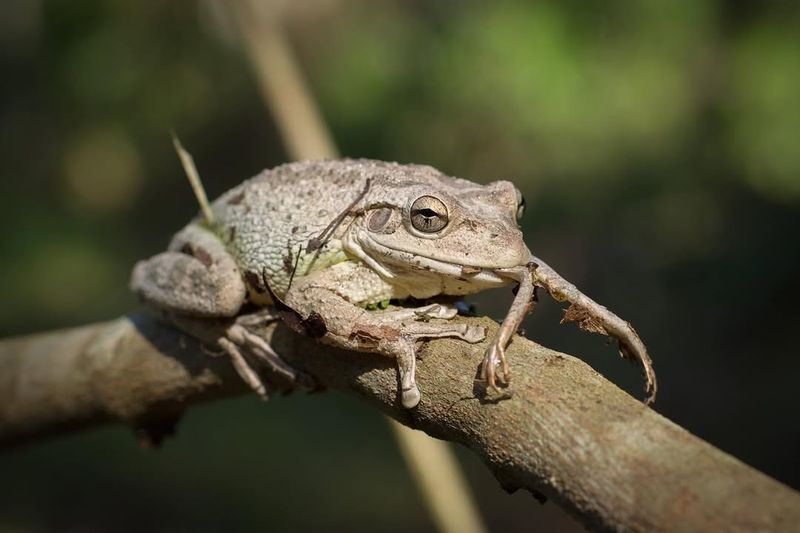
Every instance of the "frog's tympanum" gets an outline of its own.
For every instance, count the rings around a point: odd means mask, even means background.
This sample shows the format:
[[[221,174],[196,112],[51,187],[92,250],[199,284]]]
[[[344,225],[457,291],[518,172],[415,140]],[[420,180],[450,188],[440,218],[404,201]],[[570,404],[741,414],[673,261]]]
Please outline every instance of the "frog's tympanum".
[[[131,287],[146,302],[174,316],[231,318],[231,325],[217,342],[230,356],[239,374],[259,393],[266,396],[266,388],[252,364],[260,360],[292,381],[300,377],[250,326],[265,312],[243,313],[243,308],[275,309],[295,328],[332,346],[387,355],[398,360],[401,404],[412,409],[421,399],[415,380],[416,342],[422,338],[455,337],[474,344],[485,339],[483,328],[452,320],[457,314],[455,307],[441,301],[410,308],[408,302],[475,293],[488,288],[518,284],[516,296],[498,332],[486,350],[480,373],[490,391],[509,379],[504,350],[533,304],[536,285],[545,288],[555,299],[571,303],[564,319],[577,322],[582,328],[618,338],[621,354],[638,359],[644,367],[651,401],[656,391],[655,375],[644,345],[630,325],[577,290],[529,251],[517,223],[525,208],[521,194],[510,182],[498,181],[483,185],[445,175],[431,167],[364,160],[293,162],[264,172],[222,195],[211,204],[212,220],[197,218],[174,237],[167,251],[135,265]]]

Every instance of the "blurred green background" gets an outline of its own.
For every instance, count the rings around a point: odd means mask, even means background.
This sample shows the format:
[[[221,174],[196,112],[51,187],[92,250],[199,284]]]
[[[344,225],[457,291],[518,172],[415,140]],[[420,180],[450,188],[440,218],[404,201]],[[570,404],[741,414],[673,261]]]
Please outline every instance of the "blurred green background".
[[[289,7],[288,28],[314,92],[344,155],[431,164],[450,174],[478,181],[513,179],[529,200],[524,229],[530,249],[599,301],[634,323],[653,355],[662,389],[655,409],[715,445],[791,486],[800,487],[800,428],[796,395],[800,362],[795,338],[800,290],[800,9],[793,3],[695,0],[594,2],[316,0]],[[0,190],[7,227],[0,235],[0,336],[11,336],[107,319],[138,308],[126,285],[133,261],[159,251],[197,208],[167,135],[174,127],[194,156],[211,197],[263,169],[286,161],[281,141],[260,98],[254,75],[218,2],[124,2],[120,0],[5,0],[0,8]],[[91,431],[0,455],[0,531],[178,531],[335,529],[382,531],[433,530],[381,417],[351,398],[327,394],[278,399],[266,405],[248,397],[191,410],[161,451],[142,451],[123,427]],[[541,506],[527,494],[506,495],[475,457],[459,450],[483,513],[493,531],[569,531],[581,528],[551,503]],[[545,301],[525,325],[530,339],[577,355],[632,393],[642,396],[639,370],[621,361],[601,339],[558,324],[560,306]],[[507,290],[476,299],[481,311],[500,318],[511,300]]]

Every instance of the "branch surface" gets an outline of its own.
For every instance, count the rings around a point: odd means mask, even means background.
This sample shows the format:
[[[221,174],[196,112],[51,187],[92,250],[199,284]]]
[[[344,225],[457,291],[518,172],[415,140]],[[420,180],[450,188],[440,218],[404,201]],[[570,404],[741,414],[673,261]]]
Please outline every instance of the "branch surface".
[[[397,381],[394,361],[378,356],[328,348],[292,332],[283,325],[273,325],[261,332],[288,362],[314,376],[325,387],[352,392],[407,426],[420,429],[435,437],[461,443],[479,455],[507,490],[523,488],[551,498],[595,529],[647,531],[670,530],[703,531],[787,531],[800,525],[800,494],[717,449],[674,424],[613,385],[580,360],[516,337],[507,350],[513,378],[506,397],[493,401],[482,400],[474,379],[486,346],[448,339],[433,340],[422,347],[417,377],[422,396],[419,406],[410,412],[401,407],[396,397]],[[79,328],[0,341],[0,446],[8,447],[46,436],[109,422],[124,422],[141,429],[143,437],[158,442],[185,408],[195,403],[247,392],[225,357],[216,357],[196,340],[146,316],[137,315]],[[460,319],[478,322],[493,331],[497,325],[487,319]]]

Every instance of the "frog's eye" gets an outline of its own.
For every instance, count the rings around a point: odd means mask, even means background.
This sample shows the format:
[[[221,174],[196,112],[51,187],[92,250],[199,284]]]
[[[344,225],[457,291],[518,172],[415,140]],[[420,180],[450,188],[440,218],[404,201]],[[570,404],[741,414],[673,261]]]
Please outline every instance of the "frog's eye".
[[[519,221],[524,214],[526,206],[526,202],[524,196],[518,192],[518,203],[516,215],[516,219]]]
[[[434,233],[439,231],[446,227],[449,221],[447,209],[444,203],[440,200],[431,196],[423,196],[414,201],[410,210],[410,215],[412,226],[418,230],[427,233]]]

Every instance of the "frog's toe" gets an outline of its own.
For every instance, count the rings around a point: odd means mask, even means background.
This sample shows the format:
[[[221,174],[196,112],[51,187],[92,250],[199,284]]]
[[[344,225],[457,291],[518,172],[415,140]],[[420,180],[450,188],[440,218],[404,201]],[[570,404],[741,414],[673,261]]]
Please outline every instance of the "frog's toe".
[[[466,341],[470,343],[476,343],[480,342],[484,340],[486,336],[486,329],[482,326],[468,325],[464,333],[463,338]]]
[[[237,373],[242,379],[258,396],[264,400],[269,400],[269,394],[267,385],[241,352],[238,346],[228,338],[222,337],[216,342],[229,356],[232,364]]]
[[[480,372],[481,380],[485,386],[486,390],[491,391],[497,391],[496,379],[495,378],[494,365],[484,360],[482,363]]]
[[[439,307],[438,318],[445,319],[452,319],[458,315],[458,310],[455,306],[440,304],[438,304]]]
[[[401,398],[402,404],[405,408],[410,409],[415,407],[418,405],[421,396],[418,387],[414,382],[411,387],[407,389],[403,389],[401,392]]]
[[[417,314],[428,318],[446,319],[448,320],[454,318],[458,313],[457,307],[445,304],[436,303],[419,309]]]
[[[509,375],[507,366],[505,360],[504,350],[499,345],[492,343],[487,350],[482,363],[480,375],[486,384],[487,390],[497,391],[498,379],[497,371],[498,365],[502,371],[502,379],[505,385],[509,383]]]
[[[220,346],[228,352],[236,369],[239,374],[261,398],[267,398],[267,387],[258,372],[248,359],[255,363],[265,366],[291,386],[307,392],[317,389],[315,381],[308,375],[295,369],[283,360],[274,350],[265,339],[249,330],[243,323],[249,323],[249,319],[240,317],[236,322],[227,328],[225,336],[217,340]]]

